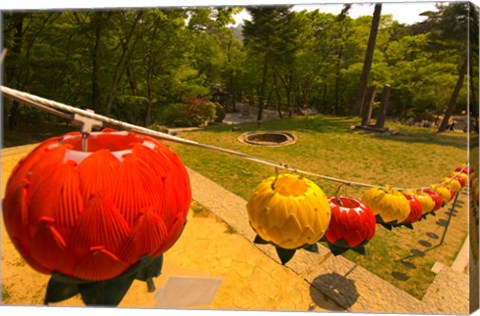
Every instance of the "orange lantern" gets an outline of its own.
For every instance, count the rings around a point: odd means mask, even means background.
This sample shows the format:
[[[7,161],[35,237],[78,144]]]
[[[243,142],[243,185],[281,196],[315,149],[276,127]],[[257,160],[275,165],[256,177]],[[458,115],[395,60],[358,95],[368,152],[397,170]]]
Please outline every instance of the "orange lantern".
[[[19,252],[29,265],[41,273],[59,275],[83,283],[87,281],[98,282],[117,278],[140,262],[155,263],[158,267],[162,254],[173,245],[181,233],[185,223],[191,200],[191,193],[188,174],[180,159],[166,146],[153,138],[130,133],[106,129],[100,132],[91,133],[87,139],[88,151],[81,151],[82,133],[75,132],[45,140],[16,166],[9,179],[3,204],[4,221],[8,234]]]

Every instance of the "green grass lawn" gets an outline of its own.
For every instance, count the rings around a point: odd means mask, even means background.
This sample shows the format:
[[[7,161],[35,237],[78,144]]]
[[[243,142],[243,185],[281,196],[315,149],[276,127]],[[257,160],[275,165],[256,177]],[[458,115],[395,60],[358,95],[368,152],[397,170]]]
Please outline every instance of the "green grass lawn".
[[[41,121],[37,120],[33,121],[29,121],[23,120],[18,123],[14,130],[9,130],[5,121],[4,123],[2,145],[4,148],[37,143],[52,137],[61,135],[73,131],[78,131],[79,128],[66,123],[66,122],[54,120],[50,121]]]
[[[323,116],[296,118],[265,122],[260,130],[274,130],[294,133],[298,138],[295,144],[282,147],[263,147],[240,143],[237,138],[241,133],[256,130],[256,124],[243,124],[240,131],[232,131],[232,127],[224,125],[212,126],[200,131],[181,132],[178,136],[199,142],[227,148],[284,163],[296,168],[342,179],[379,185],[389,185],[397,187],[423,187],[439,181],[467,159],[467,134],[452,132],[438,134],[429,129],[390,124],[389,129],[399,131],[391,135],[377,135],[354,132],[349,127],[358,123],[358,119]],[[367,254],[363,256],[347,251],[346,257],[420,299],[434,278],[431,268],[437,260],[450,266],[467,235],[467,216],[459,215],[453,219],[443,246],[426,252],[424,256],[411,256],[415,250],[426,250],[425,245],[434,245],[439,242],[428,238],[427,234],[441,236],[444,228],[436,223],[446,218],[448,209],[444,207],[436,216],[415,224],[415,229],[399,228],[389,231],[377,224],[377,234],[367,246]],[[222,153],[180,144],[167,143],[179,155],[186,165],[247,200],[252,190],[265,178],[275,174],[274,168]],[[329,195],[333,195],[339,184],[317,178],[311,178]],[[360,198],[366,188],[343,186],[340,191],[340,195]],[[407,258],[402,263],[401,258]]]

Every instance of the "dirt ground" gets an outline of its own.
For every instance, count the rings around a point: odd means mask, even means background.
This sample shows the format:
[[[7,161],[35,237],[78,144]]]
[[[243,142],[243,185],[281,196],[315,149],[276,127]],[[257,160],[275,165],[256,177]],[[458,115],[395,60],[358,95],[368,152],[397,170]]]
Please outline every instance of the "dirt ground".
[[[343,311],[338,305],[319,292],[297,274],[285,267],[276,263],[258,249],[254,245],[206,210],[189,213],[187,226],[178,242],[165,254],[162,275],[154,280],[157,290],[164,289],[170,278],[177,276],[194,278],[216,278],[222,280],[218,289],[214,294],[213,300],[208,304],[181,306],[177,308],[200,308],[232,310],[320,311]],[[3,300],[0,304],[11,305],[42,305],[49,276],[37,272],[28,266],[13,246],[1,222],[1,279]],[[163,301],[156,298],[156,293],[148,293],[145,283],[136,280],[118,307],[150,308],[164,305]],[[24,146],[3,151],[2,159],[2,199],[9,174],[20,158],[24,156],[33,147]],[[54,305],[63,306],[85,306],[78,296]]]

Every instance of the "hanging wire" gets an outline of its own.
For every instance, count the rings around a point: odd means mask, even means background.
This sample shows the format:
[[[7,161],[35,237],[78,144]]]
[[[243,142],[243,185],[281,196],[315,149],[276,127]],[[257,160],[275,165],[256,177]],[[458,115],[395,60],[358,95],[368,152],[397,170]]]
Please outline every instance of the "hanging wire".
[[[113,119],[96,113],[67,105],[3,86],[1,86],[0,90],[5,96],[67,119],[73,119],[73,116],[60,111],[65,111],[103,122],[108,126],[114,127],[144,135],[173,142],[216,151],[236,156],[241,158],[273,167],[277,169],[283,169],[294,173],[298,173],[329,181],[335,182],[351,186],[355,186],[403,191],[408,190],[414,191],[430,189],[432,186],[417,188],[404,188],[387,186],[375,185],[359,182],[346,180],[294,168],[285,163],[273,161],[232,150],[220,147],[200,143],[157,131]],[[454,180],[454,176],[448,180],[443,181],[434,185],[434,187],[438,186],[445,185]],[[463,168],[455,175],[461,174],[468,166],[468,161]]]

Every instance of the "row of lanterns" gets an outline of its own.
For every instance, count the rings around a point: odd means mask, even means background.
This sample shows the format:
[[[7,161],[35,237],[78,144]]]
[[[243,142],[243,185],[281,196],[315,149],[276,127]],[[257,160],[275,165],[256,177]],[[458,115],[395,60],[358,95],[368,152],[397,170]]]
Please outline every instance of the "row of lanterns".
[[[39,272],[52,275],[47,288],[45,303],[62,301],[79,293],[87,305],[118,305],[134,279],[146,281],[151,291],[153,286],[151,279],[160,274],[164,253],[174,244],[183,231],[191,201],[191,189],[187,171],[179,157],[166,146],[153,138],[128,132],[106,129],[86,135],[78,131],[44,141],[16,165],[8,181],[3,206],[3,217],[7,233],[18,251],[28,264]],[[441,184],[424,191],[401,192],[391,189],[374,188],[367,190],[361,200],[339,196],[329,197],[313,182],[297,174],[283,174],[263,180],[254,191],[247,205],[251,225],[258,235],[254,242],[274,244],[283,264],[287,263],[299,248],[317,252],[317,241],[325,239],[335,255],[350,249],[363,253],[365,244],[375,235],[376,222],[387,226],[410,225],[449,202],[466,183],[471,170],[466,165]],[[470,177],[472,188],[478,202],[477,179]]]
[[[373,187],[365,191],[361,200],[349,197],[335,196],[328,197],[314,182],[298,174],[283,174],[263,180],[253,192],[247,204],[247,209],[251,226],[257,234],[256,243],[272,243],[275,247],[283,265],[290,260],[298,248],[317,252],[316,243],[322,240],[327,242],[333,254],[338,255],[350,249],[363,254],[365,252],[364,245],[374,237],[377,222],[389,229],[400,226],[413,228],[412,224],[435,212],[453,199],[458,191],[465,186],[470,176],[472,191],[478,204],[478,185],[470,167],[462,165],[447,177],[440,180],[440,184],[434,185],[427,189],[399,191],[395,189]]]

